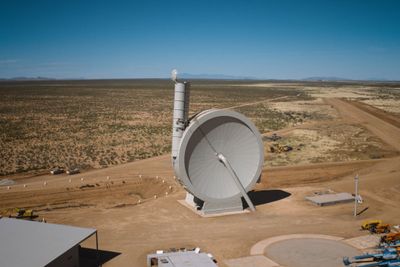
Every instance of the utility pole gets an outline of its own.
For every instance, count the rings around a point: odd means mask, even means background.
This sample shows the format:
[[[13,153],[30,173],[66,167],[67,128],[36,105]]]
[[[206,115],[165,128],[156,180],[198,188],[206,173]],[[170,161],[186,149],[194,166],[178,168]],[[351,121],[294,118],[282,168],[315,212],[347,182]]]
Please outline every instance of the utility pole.
[[[358,216],[357,215],[357,206],[359,197],[358,196],[358,186],[359,176],[358,174],[354,177],[355,183],[355,196],[354,201],[355,199],[354,204],[354,217]]]

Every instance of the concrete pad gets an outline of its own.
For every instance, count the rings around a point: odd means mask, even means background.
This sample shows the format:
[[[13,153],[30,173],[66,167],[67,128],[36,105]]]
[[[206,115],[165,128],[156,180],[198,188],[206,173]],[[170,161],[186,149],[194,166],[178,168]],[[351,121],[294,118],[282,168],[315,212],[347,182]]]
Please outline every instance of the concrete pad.
[[[362,250],[375,247],[378,245],[379,245],[380,239],[382,235],[373,235],[369,234],[371,235],[366,235],[353,238],[344,240],[347,244],[351,245],[356,248]]]
[[[278,236],[270,238],[260,241],[254,245],[252,247],[250,251],[250,255],[264,255],[265,251],[265,248],[276,242],[282,241],[285,240],[304,238],[313,238],[331,240],[337,241],[342,240],[344,239],[340,237],[326,235],[312,234],[293,234],[291,235],[286,235]]]
[[[280,265],[269,259],[264,256],[258,255],[256,256],[251,256],[234,259],[230,259],[225,261],[224,263],[229,267],[244,267],[242,266],[251,267],[276,267],[280,266]]]
[[[343,266],[343,257],[347,256],[352,257],[361,253],[357,249],[341,241],[316,238],[300,238],[296,239],[293,239],[276,242],[266,248],[266,256],[272,260],[279,263],[281,265],[288,267],[334,267]]]
[[[177,200],[178,202],[179,203],[187,208],[196,214],[200,216],[205,218],[214,217],[218,217],[223,216],[241,214],[248,213],[251,212],[247,209],[240,211],[223,212],[219,213],[211,214],[204,214],[204,213],[200,211],[195,209],[194,207],[189,204],[184,200]]]
[[[326,194],[307,197],[306,198],[306,199],[315,204],[319,206],[324,206],[337,204],[342,203],[354,202],[354,198],[351,194],[347,193],[337,193],[335,194]]]

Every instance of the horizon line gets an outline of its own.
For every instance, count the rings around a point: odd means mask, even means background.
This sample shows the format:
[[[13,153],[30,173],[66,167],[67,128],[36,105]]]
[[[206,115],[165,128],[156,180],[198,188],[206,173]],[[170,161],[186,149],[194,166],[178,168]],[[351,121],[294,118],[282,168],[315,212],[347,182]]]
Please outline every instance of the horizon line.
[[[357,79],[334,77],[320,77],[294,78],[264,78],[232,76],[231,78],[227,77],[228,78],[208,77],[202,78],[201,75],[196,75],[197,77],[181,77],[180,79],[200,80],[241,81],[290,81],[313,82],[400,82],[400,80],[390,79],[376,79],[372,78],[368,79]],[[83,77],[75,78],[57,78],[40,76],[32,77],[28,77],[23,76],[19,77],[4,78],[0,77],[0,81],[63,81],[70,80],[68,81],[95,80],[170,80],[169,77],[125,77],[103,78],[87,78]],[[222,75],[225,76],[231,76],[229,75]]]

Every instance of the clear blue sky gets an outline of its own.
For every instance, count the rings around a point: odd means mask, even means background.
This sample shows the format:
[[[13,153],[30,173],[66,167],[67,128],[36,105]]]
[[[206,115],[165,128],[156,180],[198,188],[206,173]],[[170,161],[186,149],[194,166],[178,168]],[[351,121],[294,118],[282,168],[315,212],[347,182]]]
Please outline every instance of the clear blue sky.
[[[350,1],[250,1],[206,1],[202,0],[190,1],[144,1],[55,1],[4,1],[0,4],[0,77],[29,76],[43,76],[59,78],[109,78],[168,77],[171,69],[176,67],[180,72],[251,76],[259,78],[303,78],[313,76],[334,76],[357,79],[379,78],[400,80],[400,1]]]

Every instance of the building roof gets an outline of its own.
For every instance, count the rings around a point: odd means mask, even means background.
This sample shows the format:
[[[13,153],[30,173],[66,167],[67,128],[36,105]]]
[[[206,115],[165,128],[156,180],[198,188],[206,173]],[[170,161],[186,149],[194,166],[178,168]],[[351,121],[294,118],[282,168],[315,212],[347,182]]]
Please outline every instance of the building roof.
[[[215,267],[217,266],[211,258],[207,254],[203,253],[197,253],[193,251],[187,251],[183,252],[175,252],[159,254],[153,254],[147,255],[148,259],[153,258],[158,258],[158,266],[163,267]]]
[[[92,235],[96,233],[96,229],[84,228],[61,225],[16,219],[6,218],[0,218],[0,265],[9,267],[44,266],[48,264],[63,254],[67,251],[85,240]]]

